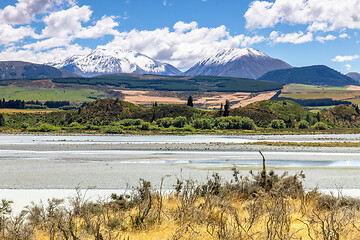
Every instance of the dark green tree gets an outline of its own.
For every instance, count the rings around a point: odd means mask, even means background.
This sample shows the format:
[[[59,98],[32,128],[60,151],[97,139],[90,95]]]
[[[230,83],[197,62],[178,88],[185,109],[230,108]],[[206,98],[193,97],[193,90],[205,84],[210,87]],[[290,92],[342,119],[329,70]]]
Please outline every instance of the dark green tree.
[[[226,100],[225,103],[224,107],[224,111],[223,116],[229,116],[230,104],[229,100]]]
[[[317,112],[317,117],[316,115],[317,122],[320,122],[321,120],[320,112]]]
[[[193,101],[193,100],[192,96],[189,96],[187,102],[187,106],[193,107],[194,106]]]
[[[360,114],[360,110],[358,105],[357,106],[356,104],[355,109],[358,114]]]
[[[313,125],[313,120],[312,116],[308,113],[306,117],[306,121],[311,125]]]
[[[0,113],[0,124],[1,128],[3,126],[5,126],[5,120],[2,113],[1,115]]]
[[[287,128],[294,128],[295,125],[293,120],[290,115],[289,117],[288,115],[288,119],[285,121],[286,127]]]

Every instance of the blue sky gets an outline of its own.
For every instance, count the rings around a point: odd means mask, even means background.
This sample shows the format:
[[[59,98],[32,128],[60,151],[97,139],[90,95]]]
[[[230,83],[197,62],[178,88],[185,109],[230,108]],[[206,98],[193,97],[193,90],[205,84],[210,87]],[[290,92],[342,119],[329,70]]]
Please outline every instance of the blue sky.
[[[234,0],[86,0],[1,0],[0,5],[0,60],[20,60],[43,63],[68,57],[77,54],[87,54],[98,47],[128,49],[140,52],[158,60],[170,63],[184,71],[198,61],[215,54],[221,50],[232,47],[251,47],[264,52],[270,56],[281,59],[294,66],[303,66],[319,64],[327,65],[343,73],[351,71],[360,72],[360,0],[271,0],[258,1]]]

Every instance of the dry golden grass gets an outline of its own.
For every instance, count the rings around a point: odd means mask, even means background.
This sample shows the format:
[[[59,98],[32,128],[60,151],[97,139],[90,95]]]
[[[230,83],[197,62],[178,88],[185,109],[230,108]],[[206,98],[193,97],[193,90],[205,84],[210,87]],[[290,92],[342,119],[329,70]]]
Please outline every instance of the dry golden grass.
[[[140,184],[129,197],[113,195],[111,200],[99,200],[95,202],[87,202],[81,194],[71,200],[69,205],[60,200],[49,200],[48,204],[30,206],[27,213],[9,219],[3,212],[0,239],[82,239],[109,240],[144,239],[148,240],[169,239],[327,239],[359,239],[360,233],[360,200],[319,194],[318,191],[304,192],[300,178],[303,174],[292,176],[279,176],[272,172],[262,172],[253,176],[253,180],[239,176],[235,168],[233,171],[234,181],[223,183],[219,175],[215,174],[204,184],[198,184],[191,180],[177,182],[174,192],[165,194],[160,190],[152,190],[149,182],[142,180]],[[6,209],[3,201],[1,209]]]
[[[281,200],[273,198],[268,198],[261,200],[244,200],[235,198],[230,201],[219,200],[216,197],[212,200],[207,200],[206,204],[210,204],[212,208],[205,207],[200,204],[205,204],[203,199],[195,203],[194,207],[198,209],[193,216],[189,216],[185,221],[181,222],[177,213],[178,209],[175,203],[180,204],[180,201],[172,197],[164,200],[163,211],[161,215],[161,223],[157,222],[138,228],[132,227],[129,219],[132,213],[126,213],[127,229],[122,231],[113,231],[111,234],[112,238],[107,234],[102,224],[100,232],[104,233],[100,239],[142,239],[147,240],[170,239],[305,239],[359,239],[360,218],[358,210],[349,210],[345,208],[341,208],[333,210],[319,208],[318,202],[315,197],[308,200],[305,205],[300,199],[292,199],[290,198]],[[79,239],[94,239],[94,237],[86,233],[80,224],[78,233]],[[35,239],[43,240],[50,239],[50,235],[45,232],[37,231]],[[58,239],[62,239],[59,234]]]

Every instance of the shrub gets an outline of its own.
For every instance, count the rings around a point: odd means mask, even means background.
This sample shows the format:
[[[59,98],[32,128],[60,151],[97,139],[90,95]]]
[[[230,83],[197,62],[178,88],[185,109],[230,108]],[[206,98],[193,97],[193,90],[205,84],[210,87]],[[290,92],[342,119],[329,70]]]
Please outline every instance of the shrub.
[[[328,128],[327,124],[326,124],[322,122],[317,122],[317,123],[313,125],[313,128],[317,130],[326,130]]]
[[[187,123],[187,119],[188,118],[184,117],[178,116],[180,117],[176,117],[173,122],[173,126],[179,128],[183,128]]]
[[[168,128],[173,124],[173,119],[171,118],[165,117],[167,118],[162,118],[157,120],[156,123],[159,127],[163,127]]]
[[[271,121],[270,126],[271,128],[276,129],[282,129],[286,127],[285,122],[283,120],[279,120],[278,119]]]
[[[301,129],[308,129],[309,127],[309,123],[305,120],[301,120],[298,125],[298,128]]]
[[[56,126],[47,123],[43,123],[45,124],[42,124],[34,129],[34,128],[28,130],[34,131],[43,132],[59,131],[61,129],[58,127],[54,127]]]
[[[105,133],[114,134],[119,134],[123,133],[123,128],[120,126],[109,126],[107,127],[106,127],[104,131]]]
[[[242,122],[241,129],[248,130],[252,130],[256,129],[257,126],[256,125],[253,120],[247,117],[246,117],[242,119]]]
[[[141,126],[141,130],[149,130],[150,128],[150,123],[148,122],[144,122]]]
[[[220,118],[216,118],[214,122],[215,122],[215,127],[218,129],[230,129],[232,124],[231,125],[231,120],[227,117],[218,117]]]
[[[193,121],[193,126],[197,129],[211,129],[213,124],[212,125],[212,120],[208,118],[198,118],[194,120]]]

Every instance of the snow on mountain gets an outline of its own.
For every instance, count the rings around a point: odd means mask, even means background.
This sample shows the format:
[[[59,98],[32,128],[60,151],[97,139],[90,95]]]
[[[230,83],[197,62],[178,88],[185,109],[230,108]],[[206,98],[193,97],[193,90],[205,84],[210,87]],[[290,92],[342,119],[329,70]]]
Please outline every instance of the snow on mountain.
[[[290,65],[278,59],[272,58],[260,51],[250,48],[239,49],[237,48],[230,49],[224,50],[213,56],[197,63],[187,71],[185,74],[189,76],[200,75],[227,76],[232,77],[236,77],[256,79],[261,76],[267,72],[279,69],[284,69],[291,68]]]
[[[73,72],[82,76],[89,77],[105,74],[130,73],[143,74],[175,75],[181,74],[181,71],[171,65],[153,59],[145,55],[130,50],[98,48],[86,56],[73,56],[66,59],[49,63],[47,65]]]

